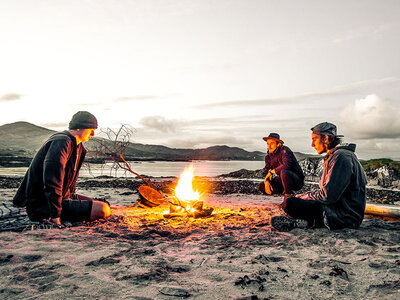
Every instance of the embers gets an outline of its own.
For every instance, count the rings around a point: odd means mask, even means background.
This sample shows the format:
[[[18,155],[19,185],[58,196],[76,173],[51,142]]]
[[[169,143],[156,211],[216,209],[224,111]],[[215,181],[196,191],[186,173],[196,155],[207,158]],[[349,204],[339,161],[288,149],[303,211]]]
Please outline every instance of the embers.
[[[195,218],[203,218],[207,217],[211,215],[213,211],[212,207],[205,208],[203,205],[203,201],[199,201],[201,200],[187,202],[179,200],[177,197],[172,197],[169,202],[170,204],[170,208],[169,212],[165,213],[164,216],[166,218],[192,217]]]

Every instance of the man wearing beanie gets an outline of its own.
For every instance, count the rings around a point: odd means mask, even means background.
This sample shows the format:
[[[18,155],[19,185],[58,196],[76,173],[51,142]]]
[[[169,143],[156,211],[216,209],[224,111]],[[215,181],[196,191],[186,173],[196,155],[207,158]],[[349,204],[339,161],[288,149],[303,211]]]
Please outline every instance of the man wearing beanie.
[[[312,142],[311,146],[320,154],[326,153],[324,160],[324,167],[323,174],[319,183],[319,189],[290,197],[285,200],[282,206],[283,210],[291,217],[282,216],[278,216],[271,218],[271,225],[277,229],[283,231],[287,231],[296,227],[325,227],[329,229],[358,228],[363,220],[366,203],[365,195],[366,179],[364,171],[355,154],[356,144],[341,144],[341,135],[337,135],[337,130],[335,124],[324,122],[312,127]]]
[[[32,221],[37,221],[52,225],[61,226],[61,221],[68,221],[72,222],[83,221],[90,221],[102,218],[107,218],[110,214],[110,208],[108,204],[102,201],[95,200],[75,193],[76,183],[80,169],[83,163],[86,154],[86,150],[81,142],[87,142],[93,135],[98,126],[96,117],[87,111],[78,111],[72,118],[69,124],[69,130],[57,133],[51,136],[38,151],[33,159],[13,200],[14,205],[22,207],[26,207],[27,214]]]

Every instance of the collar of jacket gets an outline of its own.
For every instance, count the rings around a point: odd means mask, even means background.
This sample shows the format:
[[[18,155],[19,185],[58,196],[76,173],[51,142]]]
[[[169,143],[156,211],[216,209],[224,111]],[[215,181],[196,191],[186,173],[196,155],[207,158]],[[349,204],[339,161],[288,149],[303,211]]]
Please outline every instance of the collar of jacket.
[[[338,145],[332,149],[330,149],[328,153],[325,155],[324,159],[326,160],[330,158],[333,154],[335,152],[340,149],[349,150],[347,151],[355,152],[356,146],[356,144],[350,143],[343,143]]]
[[[62,133],[66,134],[69,138],[70,137],[75,147],[77,146],[77,142],[75,136],[74,136],[67,130],[63,131]]]

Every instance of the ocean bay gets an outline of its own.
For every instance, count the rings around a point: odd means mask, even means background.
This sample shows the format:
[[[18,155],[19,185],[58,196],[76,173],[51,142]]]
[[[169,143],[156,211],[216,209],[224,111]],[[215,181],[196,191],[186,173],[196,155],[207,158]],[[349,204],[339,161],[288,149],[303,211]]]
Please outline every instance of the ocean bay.
[[[211,176],[210,177],[228,173],[242,169],[253,170],[264,168],[264,161],[215,161],[197,160],[195,161],[137,161],[129,162],[133,171],[140,174],[155,177],[178,177],[184,169],[190,165],[193,165],[195,175],[198,176]],[[84,165],[80,172],[80,177],[89,177],[105,175],[119,177],[134,177],[136,176],[120,168],[116,170],[112,169],[112,164],[107,163],[103,165],[97,164]],[[0,168],[0,175],[5,176],[23,176],[28,168],[24,167],[4,168]]]

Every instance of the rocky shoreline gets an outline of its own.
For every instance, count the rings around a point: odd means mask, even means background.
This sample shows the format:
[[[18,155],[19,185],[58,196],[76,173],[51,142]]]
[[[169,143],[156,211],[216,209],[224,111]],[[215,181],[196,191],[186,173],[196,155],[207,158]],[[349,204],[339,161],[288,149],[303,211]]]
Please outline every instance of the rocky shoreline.
[[[250,195],[257,195],[261,193],[258,190],[258,185],[261,181],[262,176],[255,176],[254,174],[259,175],[257,171],[241,170],[233,173],[216,177],[196,177],[196,184],[200,186],[201,190],[207,191],[207,193],[219,195],[241,194]],[[100,176],[92,178],[79,178],[77,184],[77,188],[87,190],[100,187],[105,188],[122,188],[131,190],[132,194],[137,192],[138,187],[144,184],[140,179],[132,178],[118,178],[107,176]],[[400,190],[380,187],[381,186],[367,186],[366,193],[368,202],[384,204],[400,204]],[[151,185],[156,189],[166,194],[170,194],[172,189],[176,184],[178,178],[172,177],[158,178],[151,178]],[[0,189],[17,189],[23,177],[8,176],[0,176]],[[317,182],[310,181],[306,180],[304,187],[300,192],[307,191],[318,188]]]

